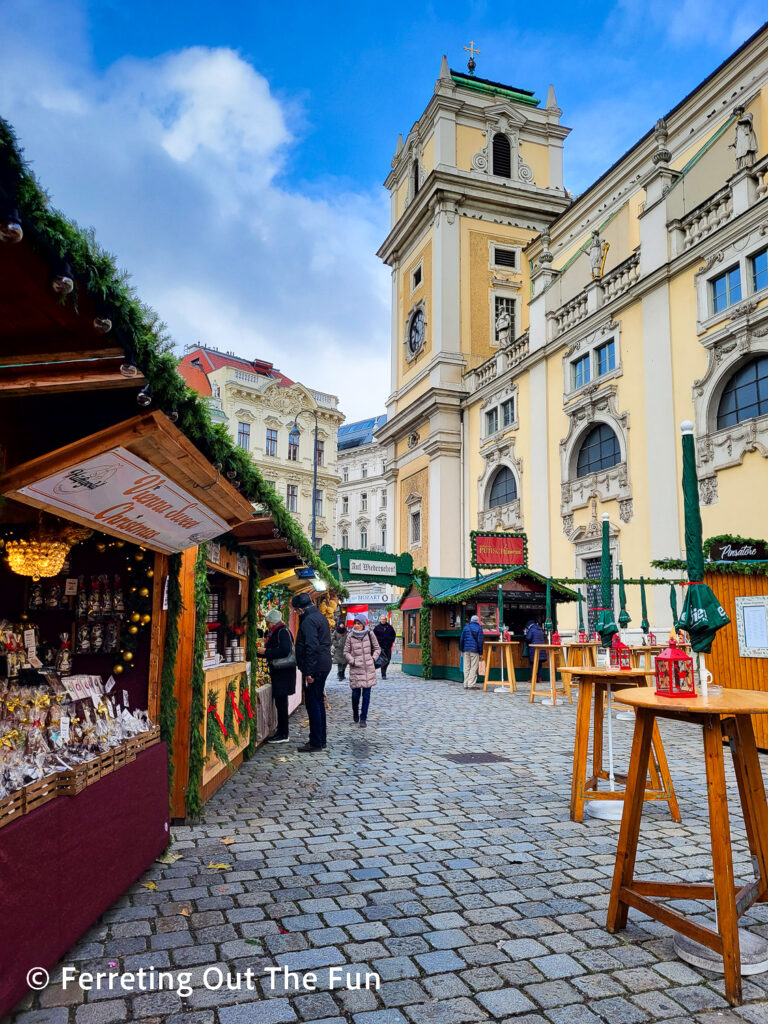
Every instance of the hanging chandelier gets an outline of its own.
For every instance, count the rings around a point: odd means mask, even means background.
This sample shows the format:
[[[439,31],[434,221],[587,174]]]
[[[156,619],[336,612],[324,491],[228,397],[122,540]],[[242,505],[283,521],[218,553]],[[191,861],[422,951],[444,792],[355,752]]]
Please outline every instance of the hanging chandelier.
[[[61,572],[69,552],[73,545],[91,536],[92,530],[69,528],[58,534],[39,528],[37,533],[27,539],[7,540],[5,546],[9,566],[12,571],[20,575],[32,577],[34,581],[55,576]]]

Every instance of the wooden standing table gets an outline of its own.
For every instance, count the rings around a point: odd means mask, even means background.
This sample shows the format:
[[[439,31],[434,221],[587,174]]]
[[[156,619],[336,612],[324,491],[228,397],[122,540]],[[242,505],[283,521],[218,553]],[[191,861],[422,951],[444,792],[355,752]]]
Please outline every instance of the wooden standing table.
[[[607,922],[609,933],[626,927],[629,906],[640,911],[723,956],[726,996],[732,1005],[741,1005],[742,995],[738,918],[756,901],[768,902],[768,808],[751,718],[752,714],[768,714],[768,694],[756,691],[728,689],[708,697],[674,698],[657,697],[651,688],[619,691],[616,699],[635,708],[637,714]],[[709,811],[714,884],[699,883],[643,882],[634,878],[635,859],[643,804],[644,775],[659,716],[702,727]],[[729,741],[753,866],[754,880],[740,887],[735,884],[724,768],[723,737]],[[715,899],[717,926],[711,930],[687,918],[683,914],[656,902],[650,897],[665,897],[672,900]]]
[[[600,645],[599,641],[587,641],[583,642],[575,641],[569,641],[562,644],[565,651],[565,664],[568,666],[576,665],[581,666],[596,666],[596,650]]]
[[[516,683],[514,667],[513,648],[519,646],[519,641],[491,641],[485,640],[483,650],[486,662],[486,671],[484,677],[483,690],[487,690],[487,686],[505,686],[504,671],[505,664],[511,692],[516,692]],[[499,681],[490,680],[491,669],[494,655],[497,650],[500,675]]]
[[[621,789],[598,791],[598,782],[609,778],[608,772],[603,767],[603,736],[604,698],[608,685],[616,688],[637,686],[645,689],[649,672],[641,669],[622,670],[617,668],[567,666],[561,669],[561,674],[574,677],[580,683],[576,719],[570,811],[570,820],[582,822],[585,802],[595,800],[625,800],[625,791]],[[646,772],[650,774],[650,786],[643,786],[643,799],[668,802],[672,819],[680,823],[681,817],[660,734],[654,723],[652,749],[646,755]],[[591,708],[594,693],[594,713],[592,774],[588,776],[587,767]],[[626,776],[614,772],[614,778],[624,783]]]
[[[531,669],[530,690],[529,703],[533,703],[535,696],[541,696],[551,698],[553,706],[557,701],[556,664],[555,654],[559,655],[561,666],[565,666],[565,657],[562,644],[557,645],[549,644],[531,644],[528,648],[534,650],[534,656]],[[545,690],[536,690],[536,684],[540,661],[540,655],[542,651],[548,654],[548,663],[550,678],[550,686]],[[568,697],[569,703],[573,703],[570,688],[570,679],[561,673],[563,689],[563,694]]]

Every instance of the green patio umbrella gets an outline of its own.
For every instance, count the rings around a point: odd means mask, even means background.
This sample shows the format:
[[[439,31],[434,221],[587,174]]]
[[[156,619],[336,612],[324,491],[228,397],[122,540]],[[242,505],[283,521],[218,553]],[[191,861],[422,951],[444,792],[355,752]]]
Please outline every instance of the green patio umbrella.
[[[578,628],[580,633],[586,632],[585,631],[584,621],[583,617],[582,604],[583,598],[581,592],[577,590],[578,606]]]
[[[599,611],[596,627],[601,637],[601,642],[604,647],[611,647],[613,636],[619,631],[611,609],[611,566],[609,532],[609,515],[604,512],[602,526],[601,582],[601,607]]]
[[[618,621],[621,629],[625,629],[631,620],[626,608],[626,595],[623,570],[623,564],[619,562],[619,591],[620,611]]]
[[[498,584],[497,598],[498,606],[499,630],[499,639],[503,639],[504,622],[503,607],[503,592],[502,585]]]
[[[672,613],[673,625],[673,629],[677,630],[679,617],[678,613],[676,592],[674,584],[670,584],[670,605]]]
[[[693,423],[686,421],[681,425],[682,435],[683,467],[682,476],[687,572],[689,583],[678,625],[689,634],[693,651],[699,653],[710,653],[712,641],[718,630],[729,623],[730,619],[709,586],[703,583],[704,563],[702,544],[702,529],[695,459],[693,432]]]
[[[648,634],[650,630],[650,625],[647,614],[647,606],[644,579],[641,575],[640,580],[641,608],[641,613],[642,617],[641,622],[641,628],[644,634]]]
[[[546,587],[546,616],[543,626],[544,630],[547,634],[551,634],[554,629],[554,625],[552,619],[551,585],[551,581],[548,577]]]

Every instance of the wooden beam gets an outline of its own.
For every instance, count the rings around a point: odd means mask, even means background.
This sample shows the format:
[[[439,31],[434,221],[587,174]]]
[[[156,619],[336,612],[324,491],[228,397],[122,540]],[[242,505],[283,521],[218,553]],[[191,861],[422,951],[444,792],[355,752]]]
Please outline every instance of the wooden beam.
[[[134,387],[141,386],[142,378],[126,378],[117,370],[94,369],[90,370],[69,368],[65,371],[47,374],[43,376],[26,372],[13,374],[0,371],[0,397],[29,396],[42,393],[49,394],[63,392],[110,388]]]
[[[30,347],[25,347],[24,351],[8,355],[0,355],[0,367],[9,366],[19,366],[33,364],[41,366],[51,363],[65,363],[102,360],[108,359],[113,360],[119,359],[124,360],[125,356],[122,348],[116,346],[107,348],[70,351],[55,351],[35,350]]]

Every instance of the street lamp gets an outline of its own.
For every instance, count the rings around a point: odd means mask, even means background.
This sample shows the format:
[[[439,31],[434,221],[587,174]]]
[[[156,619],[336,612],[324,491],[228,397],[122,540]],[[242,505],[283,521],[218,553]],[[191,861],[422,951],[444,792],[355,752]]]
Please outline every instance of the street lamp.
[[[317,539],[316,528],[317,504],[317,481],[318,459],[318,415],[316,410],[302,410],[296,415],[292,429],[290,433],[291,438],[298,438],[301,434],[298,424],[298,416],[305,412],[311,413],[314,417],[315,424],[314,431],[313,483],[312,498],[311,538],[313,550],[316,550],[316,543]]]

